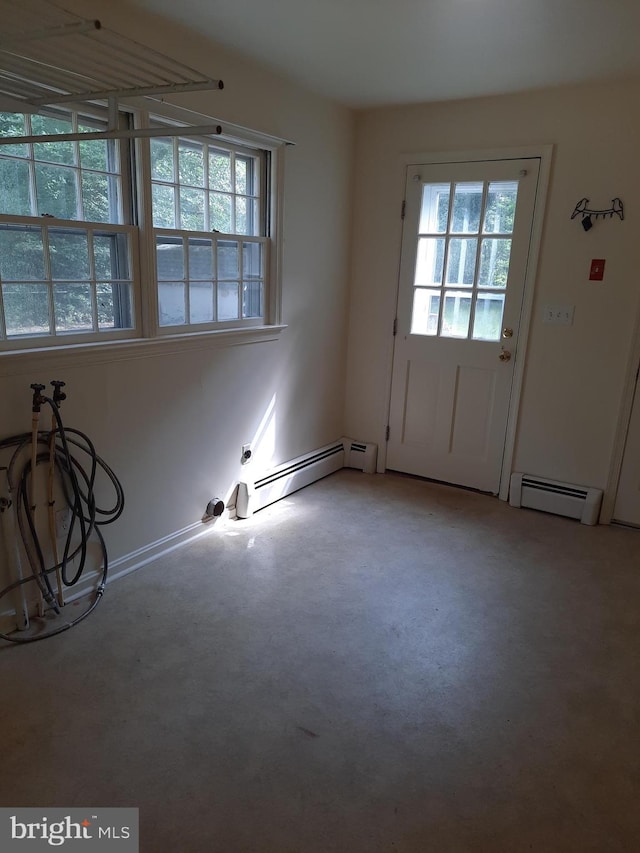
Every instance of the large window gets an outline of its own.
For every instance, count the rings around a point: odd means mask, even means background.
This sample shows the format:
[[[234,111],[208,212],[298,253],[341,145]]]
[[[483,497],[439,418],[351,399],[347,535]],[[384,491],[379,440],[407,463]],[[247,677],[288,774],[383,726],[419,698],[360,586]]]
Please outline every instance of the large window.
[[[160,326],[182,326],[186,324],[234,324],[240,321],[259,322],[263,315],[266,249],[263,175],[266,171],[266,154],[225,147],[216,141],[202,141],[180,137],[151,139],[152,202],[158,284],[159,318]]]
[[[271,153],[267,150],[218,138],[176,135],[178,128],[141,114],[122,115],[123,126],[138,120],[168,134],[139,140],[83,139],[82,134],[106,129],[106,118],[97,111],[90,116],[68,111],[37,115],[0,113],[0,137],[74,135],[75,139],[0,145],[0,350],[100,340],[140,337],[143,324],[148,335],[259,326],[268,322],[269,254],[271,236],[269,226]],[[151,227],[138,227],[138,222],[148,222],[151,213]]]

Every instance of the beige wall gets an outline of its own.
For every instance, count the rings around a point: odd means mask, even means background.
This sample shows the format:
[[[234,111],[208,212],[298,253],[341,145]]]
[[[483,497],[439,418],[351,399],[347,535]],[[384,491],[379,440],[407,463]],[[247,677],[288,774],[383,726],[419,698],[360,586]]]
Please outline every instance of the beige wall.
[[[401,230],[400,205],[403,195],[402,155],[419,152],[490,149],[553,143],[554,151],[513,470],[601,487],[606,485],[634,324],[640,305],[638,274],[640,263],[639,216],[640,82],[632,81],[606,85],[573,87],[518,95],[361,112],[357,122],[355,222],[345,431],[361,440],[381,442],[386,419]],[[620,196],[625,204],[625,222],[600,220],[588,234],[570,216],[578,199],[587,196],[595,207],[608,207],[613,196]],[[544,303],[575,304],[575,322],[569,327],[541,324]],[[607,259],[604,283],[588,282],[590,259]]]
[[[100,17],[104,24],[172,55],[225,82],[225,91],[177,98],[176,102],[221,119],[292,140],[297,144],[286,151],[283,283],[283,322],[289,325],[278,340],[158,354],[153,348],[123,362],[105,355],[101,363],[88,365],[81,355],[62,370],[45,357],[36,361],[12,360],[9,376],[0,356],[0,435],[5,436],[30,429],[30,382],[66,379],[69,398],[62,411],[67,423],[89,432],[97,448],[123,481],[127,502],[124,517],[107,532],[111,558],[116,559],[200,520],[209,497],[227,497],[244,471],[239,464],[242,443],[252,441],[273,401],[265,442],[253,465],[281,462],[342,436],[344,397],[343,380],[346,346],[347,287],[353,136],[353,117],[348,110],[330,103],[196,35],[153,17],[128,11],[120,2],[75,3],[72,7]]]

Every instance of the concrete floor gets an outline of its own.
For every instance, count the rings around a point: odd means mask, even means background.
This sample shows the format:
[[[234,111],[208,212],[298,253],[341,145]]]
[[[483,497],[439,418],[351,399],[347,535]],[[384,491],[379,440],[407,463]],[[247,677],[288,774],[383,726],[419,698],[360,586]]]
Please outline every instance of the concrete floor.
[[[640,533],[622,529],[584,526],[562,518],[511,508],[495,499],[394,474],[368,476],[347,469],[242,522],[228,522],[204,538],[111,585],[97,612],[75,630],[38,644],[0,650],[2,758],[1,805],[139,806],[142,853],[397,853],[638,851],[640,847],[639,701],[640,697]]]

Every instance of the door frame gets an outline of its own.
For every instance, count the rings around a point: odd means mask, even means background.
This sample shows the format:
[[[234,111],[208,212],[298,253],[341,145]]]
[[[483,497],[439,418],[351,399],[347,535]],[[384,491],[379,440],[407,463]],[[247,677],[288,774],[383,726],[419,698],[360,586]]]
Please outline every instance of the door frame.
[[[599,519],[599,524],[608,524],[612,522],[624,457],[625,448],[631,420],[637,381],[636,377],[640,367],[640,308],[636,317],[633,333],[631,350],[628,361],[619,414],[614,440],[607,483],[604,491],[602,507]]]
[[[543,228],[554,146],[550,143],[534,146],[467,150],[418,152],[401,156],[398,165],[401,176],[402,196],[404,200],[407,168],[411,166],[535,158],[540,160],[527,265],[524,285],[518,348],[513,374],[498,498],[508,500],[509,484],[513,460],[520,402],[525,371],[525,366]],[[388,353],[386,372],[386,391],[385,422],[381,425],[377,469],[379,473],[385,473],[387,453],[386,431],[390,415],[395,338],[393,338]],[[397,314],[400,285],[400,260],[404,222],[398,245],[398,273],[394,306],[394,318]]]

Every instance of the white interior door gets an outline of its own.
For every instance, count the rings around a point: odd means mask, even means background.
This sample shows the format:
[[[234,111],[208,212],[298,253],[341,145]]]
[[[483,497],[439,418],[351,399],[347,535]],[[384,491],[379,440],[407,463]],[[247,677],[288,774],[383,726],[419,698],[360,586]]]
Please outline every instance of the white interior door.
[[[640,381],[637,377],[634,398],[625,447],[621,471],[613,514],[613,520],[635,526],[640,527]]]
[[[412,166],[407,169],[406,204],[402,249],[386,467],[497,494],[499,486],[532,225],[540,160],[528,159]]]

